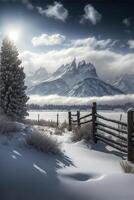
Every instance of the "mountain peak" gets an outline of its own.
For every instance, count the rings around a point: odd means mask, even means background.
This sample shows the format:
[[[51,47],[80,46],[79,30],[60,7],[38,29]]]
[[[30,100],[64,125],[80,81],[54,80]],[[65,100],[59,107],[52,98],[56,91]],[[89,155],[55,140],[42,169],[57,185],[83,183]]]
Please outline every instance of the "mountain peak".
[[[89,76],[90,77],[94,76],[92,77],[98,77],[95,67],[92,63],[88,62],[87,62],[84,60],[83,60],[79,62],[78,65],[78,69],[79,73],[83,73]]]
[[[41,72],[46,73],[47,73],[47,70],[43,67],[41,67],[35,71],[35,74],[39,73],[43,73]]]
[[[49,75],[49,74],[45,68],[43,67],[41,67],[35,71],[32,75],[26,77],[26,84],[29,88],[30,87],[43,81],[47,79],[48,79]]]
[[[76,62],[77,64],[76,59],[75,57],[70,63],[63,65],[59,68],[57,70],[53,75],[53,77],[54,79],[59,78],[61,78],[65,80],[67,84],[69,84],[73,85],[79,82],[80,81],[84,80],[86,78],[91,77],[98,78],[98,76],[94,65],[90,63],[88,63],[84,60],[79,61],[77,65]]]
[[[83,66],[86,64],[85,60],[83,60],[78,63],[78,67]]]
[[[76,69],[76,58],[74,58],[70,66],[72,69]]]

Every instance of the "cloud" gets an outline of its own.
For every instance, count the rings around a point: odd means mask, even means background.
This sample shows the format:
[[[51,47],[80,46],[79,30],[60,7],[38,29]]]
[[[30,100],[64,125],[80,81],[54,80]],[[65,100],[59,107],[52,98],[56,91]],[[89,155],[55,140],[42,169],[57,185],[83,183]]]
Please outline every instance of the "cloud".
[[[77,97],[68,97],[55,95],[43,96],[35,95],[31,95],[29,100],[28,103],[30,104],[32,103],[41,105],[48,104],[65,105],[82,105],[86,104],[87,105],[91,105],[93,101],[94,102],[97,102],[97,104],[106,105],[122,105],[128,103],[133,103],[134,101],[134,94],[129,94],[127,95],[118,95],[112,96],[94,97],[81,97],[83,98]]]
[[[124,18],[122,22],[126,27],[129,27],[131,24],[130,18]]]
[[[127,45],[128,43],[129,48],[132,49],[134,48],[134,40],[128,40]]]
[[[84,8],[84,14],[81,19],[80,22],[80,23],[84,23],[87,19],[88,20],[94,25],[95,25],[99,22],[101,21],[102,17],[102,16],[91,4],[87,4]]]
[[[33,46],[45,46],[54,45],[58,45],[62,44],[65,40],[65,36],[64,36],[60,34],[55,34],[51,35],[45,34],[43,34],[37,37],[33,37],[32,39],[32,42]]]
[[[86,46],[87,46],[93,49],[98,48],[104,48],[109,47],[114,45],[115,41],[113,41],[110,39],[102,40],[98,40],[94,37],[87,37],[89,38],[79,39],[72,41],[72,43],[75,47]]]
[[[28,73],[32,72],[40,67],[45,67],[49,72],[53,72],[59,67],[64,64],[71,62],[74,58],[74,56],[77,60],[77,62],[84,59],[85,61],[90,62],[94,64],[97,70],[97,72],[101,79],[107,80],[111,80],[118,76],[119,76],[124,73],[128,73],[129,71],[129,74],[134,73],[134,53],[127,53],[122,54],[118,52],[114,52],[111,48],[111,47],[115,41],[109,40],[111,39],[101,40],[97,40],[96,38],[92,37],[87,37],[89,38],[79,39],[74,41],[70,44],[71,45],[59,50],[51,50],[47,52],[38,53],[34,53],[29,51],[21,52],[20,57],[22,60],[24,68],[26,73]]]
[[[48,17],[57,19],[63,21],[64,23],[68,16],[68,11],[65,7],[64,9],[63,3],[62,5],[60,2],[55,1],[53,4],[54,5],[47,5],[47,7],[48,8],[44,9],[41,7],[37,7],[38,12],[42,15],[44,15]]]

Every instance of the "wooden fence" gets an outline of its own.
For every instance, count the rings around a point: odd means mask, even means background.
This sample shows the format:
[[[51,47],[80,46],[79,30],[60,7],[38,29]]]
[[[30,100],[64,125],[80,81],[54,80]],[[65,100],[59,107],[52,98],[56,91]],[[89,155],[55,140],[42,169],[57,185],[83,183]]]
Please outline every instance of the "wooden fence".
[[[57,113],[56,116],[56,122],[58,128],[60,123],[59,118],[59,113]],[[37,121],[39,125],[41,123],[39,122],[43,120],[44,119],[40,119],[40,114],[37,115]],[[36,119],[35,118],[35,120],[36,120]]]
[[[73,126],[77,126],[79,128],[84,124],[91,123],[92,125],[92,136],[93,140],[96,144],[98,140],[99,140],[108,145],[122,152],[127,154],[127,157],[128,161],[134,162],[134,114],[134,109],[129,109],[127,113],[127,122],[122,122],[118,120],[108,118],[101,115],[97,113],[97,107],[96,102],[94,102],[92,108],[92,112],[87,115],[81,117],[80,115],[80,111],[79,111],[75,114],[71,112],[68,112],[69,127],[69,131],[72,131]]]

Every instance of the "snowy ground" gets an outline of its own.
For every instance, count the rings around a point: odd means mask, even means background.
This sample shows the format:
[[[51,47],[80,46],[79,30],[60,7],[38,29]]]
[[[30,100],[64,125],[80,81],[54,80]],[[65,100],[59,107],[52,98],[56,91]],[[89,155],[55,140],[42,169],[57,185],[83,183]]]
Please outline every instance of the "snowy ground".
[[[25,145],[24,135],[24,131],[17,134],[12,138],[7,138],[0,135],[0,159],[1,163],[0,168],[0,199],[3,200],[77,200],[134,200],[134,175],[128,174],[124,174],[120,166],[120,163],[122,159],[119,155],[119,152],[109,148],[103,144],[92,145],[88,145],[83,142],[73,143],[70,140],[70,133],[66,132],[63,136],[52,136],[62,143],[62,147],[63,155],[54,156],[54,155],[42,153]]]

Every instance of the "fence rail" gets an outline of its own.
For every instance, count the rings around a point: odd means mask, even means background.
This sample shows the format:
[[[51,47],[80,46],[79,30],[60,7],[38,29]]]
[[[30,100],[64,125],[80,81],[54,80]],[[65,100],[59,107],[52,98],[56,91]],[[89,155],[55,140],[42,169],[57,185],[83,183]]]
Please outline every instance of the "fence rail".
[[[92,116],[92,113],[89,114],[82,117],[80,117],[80,120],[84,119],[88,117]]]
[[[118,138],[122,140],[127,142],[127,138],[124,137],[118,134],[106,129],[101,127],[97,127],[97,131],[98,130],[102,131],[108,134]],[[96,133],[96,135],[97,135],[97,134]]]
[[[97,124],[98,125],[103,126],[103,127],[111,129],[116,131],[121,132],[127,135],[127,131],[120,128],[116,128],[112,126],[104,124],[104,123],[98,121]]]
[[[110,139],[111,140],[109,140],[101,135],[97,135],[97,139],[112,147],[122,152],[127,153],[127,148],[120,148],[118,144],[117,146],[114,141]]]
[[[69,125],[69,130],[71,131],[73,127],[73,126],[77,126],[80,128],[83,124],[92,123],[92,137],[94,142],[97,143],[98,139],[99,140],[108,145],[122,152],[127,153],[127,156],[128,160],[134,162],[134,133],[133,135],[134,129],[134,111],[133,109],[129,109],[127,115],[127,121],[126,123],[118,120],[108,118],[101,115],[97,113],[97,106],[96,102],[94,102],[92,108],[92,112],[86,115],[81,117],[80,114],[82,114],[78,110],[76,114],[70,112],[68,113]],[[113,125],[106,124],[106,122],[109,122],[113,124]],[[75,117],[75,119],[72,118]],[[115,126],[119,125],[118,126],[118,127]]]
[[[85,121],[80,123],[80,125],[85,124],[92,122],[92,118],[91,120]]]
[[[112,122],[123,126],[127,127],[127,123],[122,122],[118,120],[116,120],[110,119],[101,115],[97,114],[96,113],[96,117],[106,121]]]

